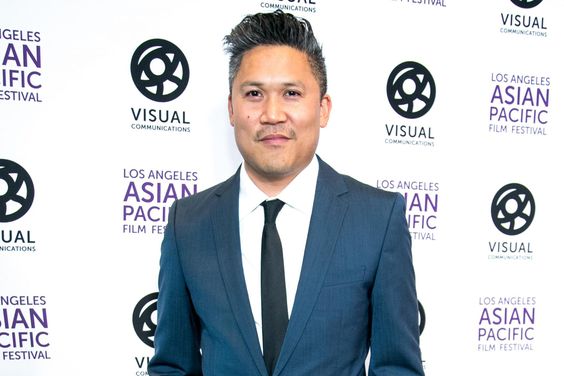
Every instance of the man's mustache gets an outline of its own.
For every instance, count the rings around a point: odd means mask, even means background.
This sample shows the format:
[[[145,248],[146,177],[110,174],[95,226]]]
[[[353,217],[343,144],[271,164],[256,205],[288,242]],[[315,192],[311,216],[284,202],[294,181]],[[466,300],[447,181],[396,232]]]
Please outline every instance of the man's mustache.
[[[271,136],[281,136],[290,139],[295,139],[296,135],[295,131],[290,127],[286,126],[274,125],[270,125],[262,128],[257,132],[255,136],[256,140],[261,140]]]

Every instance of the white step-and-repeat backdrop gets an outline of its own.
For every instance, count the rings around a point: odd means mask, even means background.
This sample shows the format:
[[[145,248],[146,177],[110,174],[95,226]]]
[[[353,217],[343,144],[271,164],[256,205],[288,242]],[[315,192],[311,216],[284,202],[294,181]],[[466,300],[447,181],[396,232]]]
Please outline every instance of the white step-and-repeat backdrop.
[[[421,348],[428,376],[476,375],[555,375],[561,373],[564,332],[562,217],[564,206],[559,193],[562,187],[564,84],[562,51],[564,3],[554,0],[429,0],[333,1],[323,0],[109,1],[53,1],[3,1],[0,16],[0,375],[145,375],[155,327],[159,249],[169,205],[177,198],[192,195],[230,176],[240,162],[227,116],[227,61],[221,40],[244,15],[281,8],[310,20],[325,50],[334,108],[329,126],[322,131],[319,155],[339,170],[372,185],[406,194],[420,304]]]

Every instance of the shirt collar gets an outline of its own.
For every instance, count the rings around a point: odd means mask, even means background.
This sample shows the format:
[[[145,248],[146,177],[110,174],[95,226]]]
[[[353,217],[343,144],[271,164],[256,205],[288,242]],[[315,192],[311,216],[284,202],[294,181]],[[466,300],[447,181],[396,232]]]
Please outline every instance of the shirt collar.
[[[270,198],[255,185],[250,178],[243,163],[240,174],[239,213],[240,220],[248,215],[256,209],[265,200],[277,198],[285,202],[285,204],[303,213],[311,213],[313,206],[318,173],[319,169],[319,162],[315,155],[311,162],[290,182],[286,188],[275,197]]]

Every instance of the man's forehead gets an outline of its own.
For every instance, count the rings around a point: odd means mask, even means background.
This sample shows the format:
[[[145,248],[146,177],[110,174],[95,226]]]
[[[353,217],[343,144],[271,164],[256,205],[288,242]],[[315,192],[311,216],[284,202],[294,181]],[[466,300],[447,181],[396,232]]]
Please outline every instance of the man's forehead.
[[[294,59],[302,59],[306,61],[308,60],[306,53],[298,49],[291,46],[285,45],[258,45],[243,53],[241,63],[242,64],[249,60],[258,59],[262,60],[262,59],[286,57]]]
[[[294,48],[286,46],[258,46],[246,52],[243,56],[238,70],[237,75],[252,76],[244,81],[253,81],[252,75],[260,76],[257,81],[261,81],[263,76],[276,76],[285,81],[293,82],[298,75],[302,75],[313,74],[306,54]],[[286,74],[286,79],[283,78]]]

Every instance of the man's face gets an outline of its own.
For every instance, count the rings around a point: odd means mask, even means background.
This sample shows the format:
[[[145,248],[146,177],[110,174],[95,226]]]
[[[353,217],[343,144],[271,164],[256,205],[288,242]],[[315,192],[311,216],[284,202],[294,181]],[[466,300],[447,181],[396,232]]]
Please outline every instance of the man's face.
[[[291,47],[285,46],[258,46],[247,52],[243,56],[239,71],[234,79],[228,104],[230,120],[235,132],[235,140],[244,160],[249,176],[257,182],[289,182],[308,165],[314,155],[318,143],[320,128],[326,127],[331,107],[331,101],[327,95],[320,99],[320,90],[307,59],[307,55]]]

